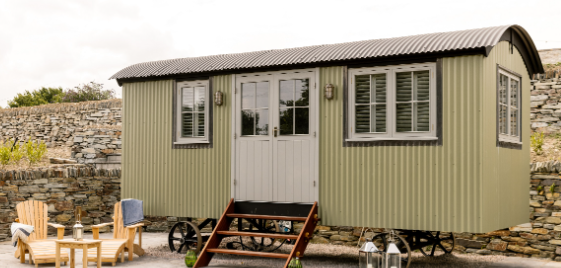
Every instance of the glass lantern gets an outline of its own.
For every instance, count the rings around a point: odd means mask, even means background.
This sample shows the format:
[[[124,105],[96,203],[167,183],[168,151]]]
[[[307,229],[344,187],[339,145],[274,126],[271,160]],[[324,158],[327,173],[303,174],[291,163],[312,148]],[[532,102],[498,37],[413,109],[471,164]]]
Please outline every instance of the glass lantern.
[[[84,227],[82,226],[80,221],[77,221],[75,225],[73,227],[73,239],[76,241],[82,241],[83,239],[83,231]]]
[[[395,244],[394,242],[390,242],[387,250],[385,254],[384,255],[383,264],[384,262],[383,268],[401,268],[401,253],[398,248]]]
[[[378,268],[380,267],[381,257],[380,252],[370,238],[367,238],[366,241],[360,249],[359,252],[359,268]]]

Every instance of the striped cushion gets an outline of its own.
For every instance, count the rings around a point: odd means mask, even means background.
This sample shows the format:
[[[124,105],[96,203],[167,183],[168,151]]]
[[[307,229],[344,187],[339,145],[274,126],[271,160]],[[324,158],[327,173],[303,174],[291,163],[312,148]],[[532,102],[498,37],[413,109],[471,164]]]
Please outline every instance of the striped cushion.
[[[34,227],[30,225],[27,225],[19,223],[12,223],[11,227],[12,239],[13,246],[15,247],[17,246],[18,238],[24,243],[27,243],[27,240],[30,234],[34,231]]]

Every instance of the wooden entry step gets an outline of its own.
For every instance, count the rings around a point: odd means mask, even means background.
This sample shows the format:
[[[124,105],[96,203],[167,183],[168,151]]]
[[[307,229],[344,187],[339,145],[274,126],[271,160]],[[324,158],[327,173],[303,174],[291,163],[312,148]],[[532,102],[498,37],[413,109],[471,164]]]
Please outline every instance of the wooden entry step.
[[[251,256],[258,257],[275,258],[286,259],[290,256],[289,254],[285,254],[266,252],[245,251],[241,250],[234,250],[224,249],[215,248],[211,249],[208,249],[208,252],[215,253],[229,254],[236,255]]]
[[[260,237],[278,239],[298,239],[298,235],[279,234],[269,233],[248,232],[232,231],[219,231],[217,232],[219,235],[230,236],[241,236],[256,237]]]
[[[317,202],[312,204],[290,203],[277,203],[263,202],[241,201],[237,202],[231,199],[213,231],[213,232],[205,246],[201,252],[194,267],[199,268],[207,267],[211,260],[213,254],[229,254],[256,257],[275,258],[286,259],[285,268],[287,268],[291,258],[298,257],[302,258],[319,220],[318,213],[318,206]],[[287,239],[296,240],[290,254],[237,250],[218,248],[222,239],[230,236],[259,237],[278,239]],[[258,232],[230,231],[230,226],[234,219],[261,220],[279,220],[304,222],[304,226],[299,234],[286,234]]]
[[[232,213],[231,214],[227,214],[226,216],[232,218],[255,219],[274,220],[294,221],[305,222],[307,218],[308,217],[295,217],[285,216],[265,215],[246,214],[242,214]]]

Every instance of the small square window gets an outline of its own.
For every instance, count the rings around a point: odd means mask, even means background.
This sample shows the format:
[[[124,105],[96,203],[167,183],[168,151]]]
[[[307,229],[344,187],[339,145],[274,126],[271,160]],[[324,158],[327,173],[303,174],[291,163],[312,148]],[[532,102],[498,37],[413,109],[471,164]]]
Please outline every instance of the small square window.
[[[186,144],[209,143],[209,104],[209,84],[208,80],[200,80],[198,81],[188,81],[178,82],[175,99],[176,104],[175,117],[175,139],[174,144]]]
[[[497,87],[498,85],[497,112],[498,134],[499,141],[518,144],[521,144],[521,140],[520,136],[521,130],[521,121],[520,108],[521,88],[520,77],[504,69],[500,68],[498,70],[498,80]]]

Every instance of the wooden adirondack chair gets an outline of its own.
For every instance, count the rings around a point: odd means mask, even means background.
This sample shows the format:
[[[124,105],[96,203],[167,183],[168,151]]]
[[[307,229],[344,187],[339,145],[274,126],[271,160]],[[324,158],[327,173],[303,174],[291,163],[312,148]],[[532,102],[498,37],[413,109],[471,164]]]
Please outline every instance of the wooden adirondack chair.
[[[48,225],[57,229],[57,239],[63,239],[65,226],[57,224],[48,223],[48,205],[42,202],[34,200],[30,200],[19,203],[16,207],[18,218],[14,221],[24,224],[34,226],[34,230],[28,238],[27,244],[22,242],[24,241],[18,240],[18,248],[14,255],[16,258],[20,258],[20,262],[25,264],[25,254],[28,253],[29,255],[30,264],[34,263],[37,268],[40,263],[55,263],[56,247],[54,240],[47,240]],[[61,259],[65,264],[69,259],[68,252],[61,252]]]
[[[114,225],[113,239],[102,239],[102,257],[101,255],[102,262],[111,262],[113,266],[114,266],[118,259],[119,255],[121,255],[121,262],[124,262],[124,251],[128,250],[128,260],[133,261],[133,253],[139,256],[144,255],[144,251],[141,246],[142,244],[142,229],[143,223],[139,223],[135,225],[124,227],[121,209],[121,201],[115,204],[113,220],[115,221],[111,223],[105,223],[92,226],[93,236],[95,240],[99,240],[99,229],[106,226]],[[134,244],[135,236],[138,229],[139,239],[138,244]],[[96,257],[92,257],[87,259],[88,261],[96,262]],[[91,254],[88,256],[95,256],[95,249],[91,249]]]

